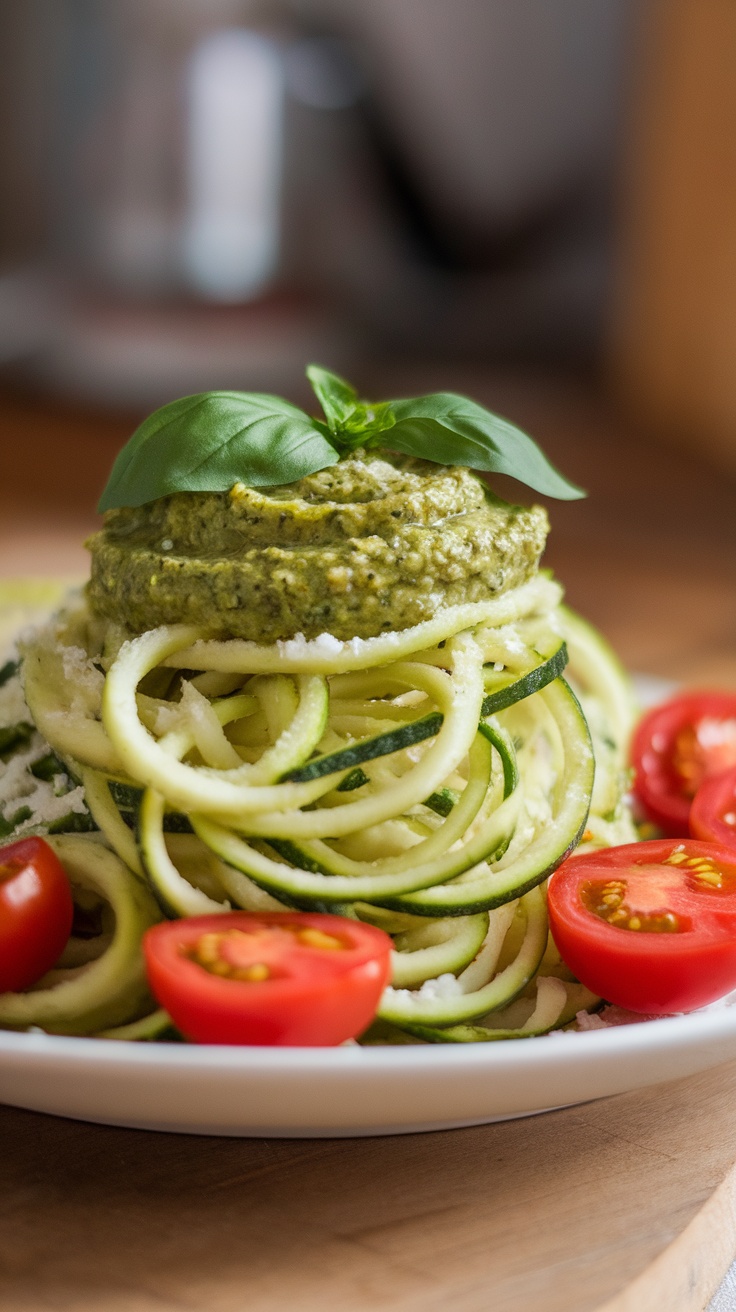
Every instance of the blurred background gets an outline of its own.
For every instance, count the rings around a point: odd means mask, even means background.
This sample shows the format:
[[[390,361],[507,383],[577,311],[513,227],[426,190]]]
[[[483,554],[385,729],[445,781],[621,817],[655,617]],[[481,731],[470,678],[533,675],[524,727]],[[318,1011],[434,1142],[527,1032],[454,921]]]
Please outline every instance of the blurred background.
[[[209,386],[289,387],[306,354],[358,361],[367,350],[473,358],[591,358],[599,348],[610,294],[615,181],[640,21],[637,0],[305,0],[4,0],[1,19],[3,180],[1,254],[5,277],[0,309],[0,354],[42,385],[112,404],[148,403]]]
[[[85,569],[77,537],[87,527],[111,457],[144,412],[180,394],[218,387],[278,391],[306,404],[303,367],[312,358],[348,374],[367,395],[446,389],[464,390],[528,428],[570,476],[592,490],[585,505],[555,506],[550,561],[568,582],[571,599],[599,621],[637,667],[688,678],[697,641],[708,646],[708,678],[736,679],[736,530],[736,6],[729,0],[299,0],[4,0],[0,9],[0,469],[2,574]]]

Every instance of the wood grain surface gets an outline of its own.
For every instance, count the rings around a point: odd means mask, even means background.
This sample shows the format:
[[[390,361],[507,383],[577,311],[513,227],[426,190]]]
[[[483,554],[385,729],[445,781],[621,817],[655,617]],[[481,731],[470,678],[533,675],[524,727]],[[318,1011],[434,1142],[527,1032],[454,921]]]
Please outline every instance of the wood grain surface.
[[[704,1307],[736,1250],[736,1063],[687,1080],[525,1120],[459,1131],[366,1140],[301,1141],[201,1139],[83,1125],[8,1108],[0,1109],[0,1306],[13,1312],[167,1312],[176,1309],[324,1312],[431,1312],[452,1307],[454,1312],[694,1312]],[[736,486],[693,456],[659,447],[616,417],[590,386],[578,380],[418,367],[379,370],[362,380],[367,392],[403,394],[445,387],[468,392],[528,428],[568,475],[591,490],[588,502],[551,505],[553,530],[547,559],[567,585],[569,600],[603,628],[632,668],[700,684],[736,685]],[[10,395],[0,402],[0,574],[84,575],[87,560],[79,541],[96,523],[92,508],[115,452],[136,421],[58,411],[36,400]]]
[[[471,1129],[377,1139],[309,1141],[211,1139],[104,1128],[4,1108],[0,1117],[0,1157],[2,1161],[0,1306],[14,1312],[47,1309],[63,1312],[173,1312],[182,1308],[224,1312],[349,1312],[488,1312],[699,1312],[715,1288],[735,1247],[733,1159],[736,1154],[736,1063],[703,1076],[537,1117]]]

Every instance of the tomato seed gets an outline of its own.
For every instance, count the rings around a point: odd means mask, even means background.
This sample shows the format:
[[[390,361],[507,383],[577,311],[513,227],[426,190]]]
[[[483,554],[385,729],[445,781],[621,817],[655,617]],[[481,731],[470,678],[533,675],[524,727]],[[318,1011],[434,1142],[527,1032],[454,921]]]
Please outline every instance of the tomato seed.
[[[270,977],[271,973],[268,966],[264,963],[256,963],[245,968],[238,968],[231,971],[230,978],[240,981],[247,982],[262,982]]]
[[[656,933],[671,933],[682,931],[677,915],[664,909],[650,913],[645,913],[637,911],[625,902],[625,884],[621,881],[612,881],[602,887],[591,884],[584,885],[580,891],[581,899],[589,911],[612,926],[637,932]]]
[[[343,949],[344,945],[339,939],[332,935],[327,934],[323,931],[313,927],[308,927],[298,931],[296,936],[299,942],[306,946],[316,948],[327,950],[339,950]]]

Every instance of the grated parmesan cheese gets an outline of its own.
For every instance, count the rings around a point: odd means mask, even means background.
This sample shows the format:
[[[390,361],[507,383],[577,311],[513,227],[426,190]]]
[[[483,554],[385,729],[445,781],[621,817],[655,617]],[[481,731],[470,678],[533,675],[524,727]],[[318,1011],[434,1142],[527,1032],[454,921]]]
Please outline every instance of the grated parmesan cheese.
[[[4,728],[13,726],[22,722],[31,723],[30,713],[26,704],[19,678],[15,676],[7,681],[0,689],[0,727]]]
[[[34,731],[29,744],[5,761],[0,760],[0,816],[9,821],[20,808],[28,808],[30,814],[13,831],[13,838],[47,827],[71,813],[82,815],[89,815],[82,785],[74,787],[68,775],[63,772],[55,774],[51,780],[36,779],[29,768],[50,753],[50,747],[38,732]],[[32,722],[32,718],[24,697],[20,679],[16,674],[0,691],[0,721],[12,708],[12,715],[7,723]]]
[[[401,999],[402,1003],[407,1002],[411,1005],[418,1005],[420,1009],[423,1002],[454,998],[463,996],[464,991],[458,979],[452,973],[446,973],[432,979],[425,980],[418,990],[400,989],[394,989],[390,986],[385,990],[384,999]]]
[[[71,705],[72,709],[83,711],[100,704],[104,686],[105,676],[94,664],[91,658],[83,648],[60,646],[64,677],[75,688]]]
[[[329,633],[324,633],[308,641],[303,633],[299,633],[290,639],[277,641],[276,646],[287,658],[293,657],[298,658],[310,652],[317,656],[327,657],[339,654],[344,648],[345,644]]]

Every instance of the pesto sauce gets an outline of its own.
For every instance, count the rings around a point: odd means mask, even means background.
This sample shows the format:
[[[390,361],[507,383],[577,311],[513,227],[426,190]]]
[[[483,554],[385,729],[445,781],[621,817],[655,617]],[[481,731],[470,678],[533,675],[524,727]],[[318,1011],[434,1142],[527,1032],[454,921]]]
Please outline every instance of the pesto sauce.
[[[238,484],[225,493],[179,492],[143,506],[108,511],[103,529],[87,542],[93,558],[88,596],[94,613],[140,632],[164,623],[190,622],[217,634],[268,643],[303,633],[308,639],[326,631],[341,639],[373,637],[387,630],[401,630],[432,617],[443,606],[486,600],[524,582],[536,571],[549,527],[542,507],[521,508],[498,501],[472,471],[387,454],[356,451],[331,467],[286,486],[258,490]]]

